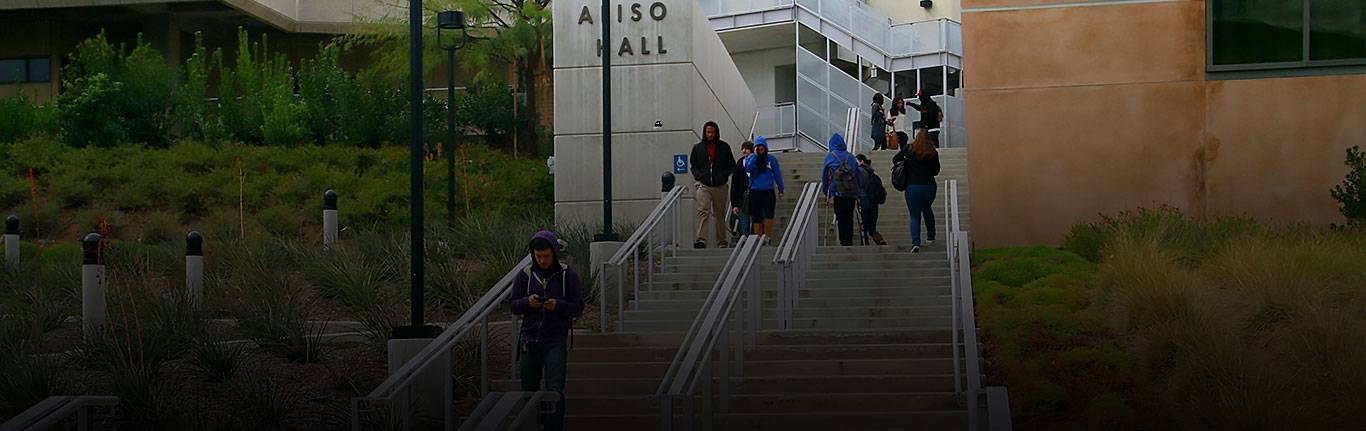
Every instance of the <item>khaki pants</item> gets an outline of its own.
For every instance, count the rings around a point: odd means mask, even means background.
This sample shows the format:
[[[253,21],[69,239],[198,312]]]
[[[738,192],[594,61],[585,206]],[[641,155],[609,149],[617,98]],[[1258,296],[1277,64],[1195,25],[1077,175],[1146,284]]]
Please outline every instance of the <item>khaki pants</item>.
[[[710,221],[714,226],[715,240],[708,243],[713,244],[719,244],[729,237],[725,224],[725,216],[727,212],[728,192],[728,186],[709,187],[697,182],[695,186],[695,198],[697,209],[697,216],[696,239],[706,241],[706,226]]]

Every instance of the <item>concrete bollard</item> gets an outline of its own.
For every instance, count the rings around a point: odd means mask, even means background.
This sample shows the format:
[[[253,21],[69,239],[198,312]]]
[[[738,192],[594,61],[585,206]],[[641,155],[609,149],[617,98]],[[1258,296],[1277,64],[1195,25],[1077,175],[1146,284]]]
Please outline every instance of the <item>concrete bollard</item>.
[[[102,240],[100,235],[96,233],[90,233],[83,239],[82,294],[82,318],[83,332],[87,338],[93,335],[97,329],[103,325],[106,319],[105,276],[105,267],[100,259]]]
[[[5,243],[5,263],[10,268],[18,268],[20,263],[20,259],[21,247],[20,249],[19,218],[15,215],[11,214],[7,218],[5,222],[4,245]]]
[[[202,247],[203,245],[203,236],[197,231],[192,231],[187,234],[186,241],[185,269],[186,279],[186,285],[191,303],[197,306],[202,304],[203,286],[203,272],[204,272]]]
[[[323,242],[325,247],[331,247],[338,239],[338,217],[337,194],[334,190],[328,189],[324,194],[323,220],[324,222]]]

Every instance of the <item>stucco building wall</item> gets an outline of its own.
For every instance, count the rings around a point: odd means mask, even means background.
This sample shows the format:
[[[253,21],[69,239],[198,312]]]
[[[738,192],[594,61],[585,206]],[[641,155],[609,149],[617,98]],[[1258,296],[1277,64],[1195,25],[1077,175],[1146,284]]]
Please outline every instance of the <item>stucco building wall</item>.
[[[1248,216],[1269,222],[1342,222],[1328,190],[1344,178],[1344,149],[1366,141],[1366,74],[1211,81],[1205,70],[1205,1],[1189,1],[1055,3],[1044,0],[963,0],[965,52],[967,123],[993,125],[973,128],[968,154],[975,242],[983,247],[1060,243],[1072,225],[1140,206],[1172,205],[1196,216]]]

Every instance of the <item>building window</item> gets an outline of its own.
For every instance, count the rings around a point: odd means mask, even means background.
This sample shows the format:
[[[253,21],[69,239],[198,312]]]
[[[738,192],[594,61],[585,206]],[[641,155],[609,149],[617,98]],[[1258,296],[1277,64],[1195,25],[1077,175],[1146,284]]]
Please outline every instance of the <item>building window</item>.
[[[1362,25],[1366,8],[1360,0],[1209,0],[1208,5],[1208,67],[1210,71],[1227,71],[1355,65],[1366,64],[1366,25]]]
[[[31,57],[33,58],[0,59],[0,84],[31,82],[48,82],[51,78],[51,66],[50,59],[46,57]]]

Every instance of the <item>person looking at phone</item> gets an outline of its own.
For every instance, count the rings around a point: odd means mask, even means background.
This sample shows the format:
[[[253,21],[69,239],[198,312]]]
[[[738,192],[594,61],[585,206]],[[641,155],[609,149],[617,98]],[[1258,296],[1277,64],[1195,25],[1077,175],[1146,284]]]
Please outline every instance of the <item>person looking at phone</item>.
[[[564,393],[567,363],[567,340],[572,329],[573,320],[581,315],[584,308],[581,281],[579,274],[560,261],[561,246],[558,237],[552,232],[543,230],[535,233],[529,244],[534,263],[518,273],[514,282],[511,306],[513,313],[524,317],[518,343],[519,369],[522,391],[541,391],[543,378],[545,390],[556,392],[560,398],[556,410],[544,422],[546,431],[562,431],[565,411]]]

